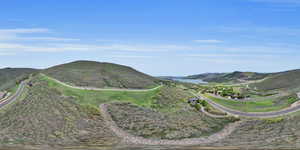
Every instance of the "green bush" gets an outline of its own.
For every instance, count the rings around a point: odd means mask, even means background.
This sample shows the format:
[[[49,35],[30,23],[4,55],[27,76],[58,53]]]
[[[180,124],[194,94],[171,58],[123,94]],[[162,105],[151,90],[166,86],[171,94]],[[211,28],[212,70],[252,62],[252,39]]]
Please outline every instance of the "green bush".
[[[195,106],[195,107],[198,111],[201,110],[201,104],[197,103]]]

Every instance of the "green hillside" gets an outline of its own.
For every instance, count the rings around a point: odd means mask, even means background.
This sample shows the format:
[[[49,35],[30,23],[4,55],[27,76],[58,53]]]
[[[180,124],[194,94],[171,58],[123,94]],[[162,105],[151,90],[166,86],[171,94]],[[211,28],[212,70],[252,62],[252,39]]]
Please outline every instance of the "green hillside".
[[[205,136],[220,130],[228,123],[234,121],[230,119],[217,119],[208,117],[198,112],[187,104],[186,100],[191,94],[175,86],[163,87],[155,91],[139,92],[105,91],[92,91],[73,89],[60,84],[46,78],[44,76],[38,75],[32,78],[32,87],[27,86],[26,91],[18,101],[6,107],[0,111],[0,145],[9,143],[20,144],[50,144],[71,145],[94,144],[111,145],[120,141],[107,126],[104,121],[99,111],[99,104],[104,103],[110,103],[110,113],[120,126],[132,134],[148,137],[175,139],[189,137],[194,137]],[[156,127],[152,123],[158,121],[162,116],[163,118]]]
[[[66,145],[71,144],[94,144],[98,143],[105,144],[112,144],[112,142],[118,142],[118,139],[110,132],[108,127],[103,123],[103,119],[98,110],[90,107],[77,104],[73,98],[69,96],[65,96],[59,91],[54,88],[50,88],[47,82],[36,78],[32,80],[33,87],[27,87],[26,93],[23,94],[22,99],[9,106],[6,107],[0,111],[0,145],[13,144],[25,144],[29,145],[46,144],[55,144],[57,145],[62,144]]]
[[[3,90],[14,87],[16,85],[16,81],[17,81],[27,76],[32,73],[37,72],[37,70],[36,69],[24,68],[3,68],[5,69],[0,69],[0,90]]]
[[[291,70],[293,71],[289,71],[277,73],[275,74],[263,81],[258,83],[252,84],[251,87],[255,87],[260,90],[266,90],[283,89],[292,89],[300,87],[300,70]]]
[[[202,79],[203,81],[210,82],[222,83],[225,82],[232,82],[234,83],[244,81],[257,80],[262,79],[270,75],[270,74],[261,73],[251,72],[243,72],[235,71],[237,72],[227,73],[210,73],[195,75],[189,76],[186,78],[197,79]]]
[[[64,64],[52,67],[42,71],[47,75],[65,83],[77,86],[85,86],[101,88],[136,88],[141,89],[146,88],[150,88],[154,87],[158,85],[158,79],[137,71],[132,68],[125,66],[109,63],[104,63],[89,61],[78,61],[70,63]]]

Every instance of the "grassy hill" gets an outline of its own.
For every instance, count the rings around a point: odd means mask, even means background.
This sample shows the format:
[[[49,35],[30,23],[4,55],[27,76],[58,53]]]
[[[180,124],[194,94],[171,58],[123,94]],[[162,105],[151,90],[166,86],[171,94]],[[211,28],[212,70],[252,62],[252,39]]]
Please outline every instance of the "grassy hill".
[[[35,69],[25,68],[3,68],[5,69],[0,69],[0,90],[3,90],[14,87],[16,85],[16,81],[25,77],[32,73],[39,71]]]
[[[186,78],[195,79],[202,79],[203,81],[210,82],[222,83],[223,82],[237,82],[253,80],[257,80],[262,79],[266,77],[271,74],[260,73],[252,72],[243,72],[235,71],[237,72],[227,73],[208,73],[196,75],[189,76]]]
[[[91,107],[81,105],[75,102],[74,98],[68,96],[64,96],[59,90],[49,87],[47,81],[36,78],[32,80],[34,87],[27,87],[26,93],[23,94],[22,98],[13,104],[2,109],[0,115],[0,145],[11,144],[55,144],[57,145],[62,144],[66,145],[71,144],[111,144],[114,142],[118,142],[118,139],[110,132],[109,128],[105,125],[102,117],[98,110]]]
[[[192,75],[186,77],[186,78],[191,79],[201,79],[206,81],[212,79],[225,75],[227,73],[206,73],[202,74]]]
[[[281,72],[274,74],[265,80],[261,82],[257,83],[251,85],[251,87],[256,87],[257,89],[264,90],[284,89],[290,89],[299,88],[300,86],[300,70],[290,70],[292,71]]]
[[[132,68],[126,66],[109,63],[103,63],[91,61],[78,61],[74,62],[55,66],[47,69],[42,72],[45,74],[68,84],[79,86],[87,86],[101,88],[136,88],[140,89],[147,88],[151,88],[157,86],[158,79],[137,71]]]
[[[18,101],[0,110],[0,144],[42,144],[79,145],[90,144],[113,145],[121,140],[115,136],[105,123],[99,111],[99,104],[104,103],[110,103],[109,111],[119,126],[130,133],[146,137],[166,139],[178,139],[188,137],[196,137],[205,136],[216,132],[220,130],[228,123],[234,121],[230,119],[219,119],[211,118],[197,111],[186,103],[186,99],[191,95],[188,92],[175,86],[166,86],[154,91],[138,92],[106,91],[92,91],[73,89],[60,84],[46,78],[45,76],[38,75],[32,79],[33,87],[26,87],[26,91]]]

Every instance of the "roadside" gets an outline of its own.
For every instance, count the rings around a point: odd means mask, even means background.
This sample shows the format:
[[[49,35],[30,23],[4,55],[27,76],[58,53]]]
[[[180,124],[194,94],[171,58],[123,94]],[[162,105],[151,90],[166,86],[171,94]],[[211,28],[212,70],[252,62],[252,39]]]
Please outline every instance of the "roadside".
[[[199,95],[192,92],[190,93],[197,97],[201,99],[205,100],[214,107],[225,113],[227,113],[234,116],[239,116],[253,118],[272,118],[282,116],[299,111],[300,109],[300,105],[297,105],[293,107],[291,107],[277,111],[267,112],[243,112],[231,109],[219,104],[208,98],[204,96]]]

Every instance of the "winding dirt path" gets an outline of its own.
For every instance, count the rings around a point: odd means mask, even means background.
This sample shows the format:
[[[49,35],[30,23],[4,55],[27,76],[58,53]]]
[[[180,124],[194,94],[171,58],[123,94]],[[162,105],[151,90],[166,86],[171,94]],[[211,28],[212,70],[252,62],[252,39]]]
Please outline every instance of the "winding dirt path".
[[[110,104],[101,104],[100,107],[101,113],[106,123],[110,128],[118,137],[122,138],[125,143],[131,144],[152,145],[180,145],[184,146],[189,145],[196,145],[213,143],[220,140],[225,138],[233,132],[241,123],[241,121],[236,122],[228,125],[221,131],[207,137],[195,138],[191,138],[179,140],[165,140],[147,139],[145,138],[132,135],[126,132],[117,126],[115,122],[112,120],[111,116],[107,110],[107,106]]]

